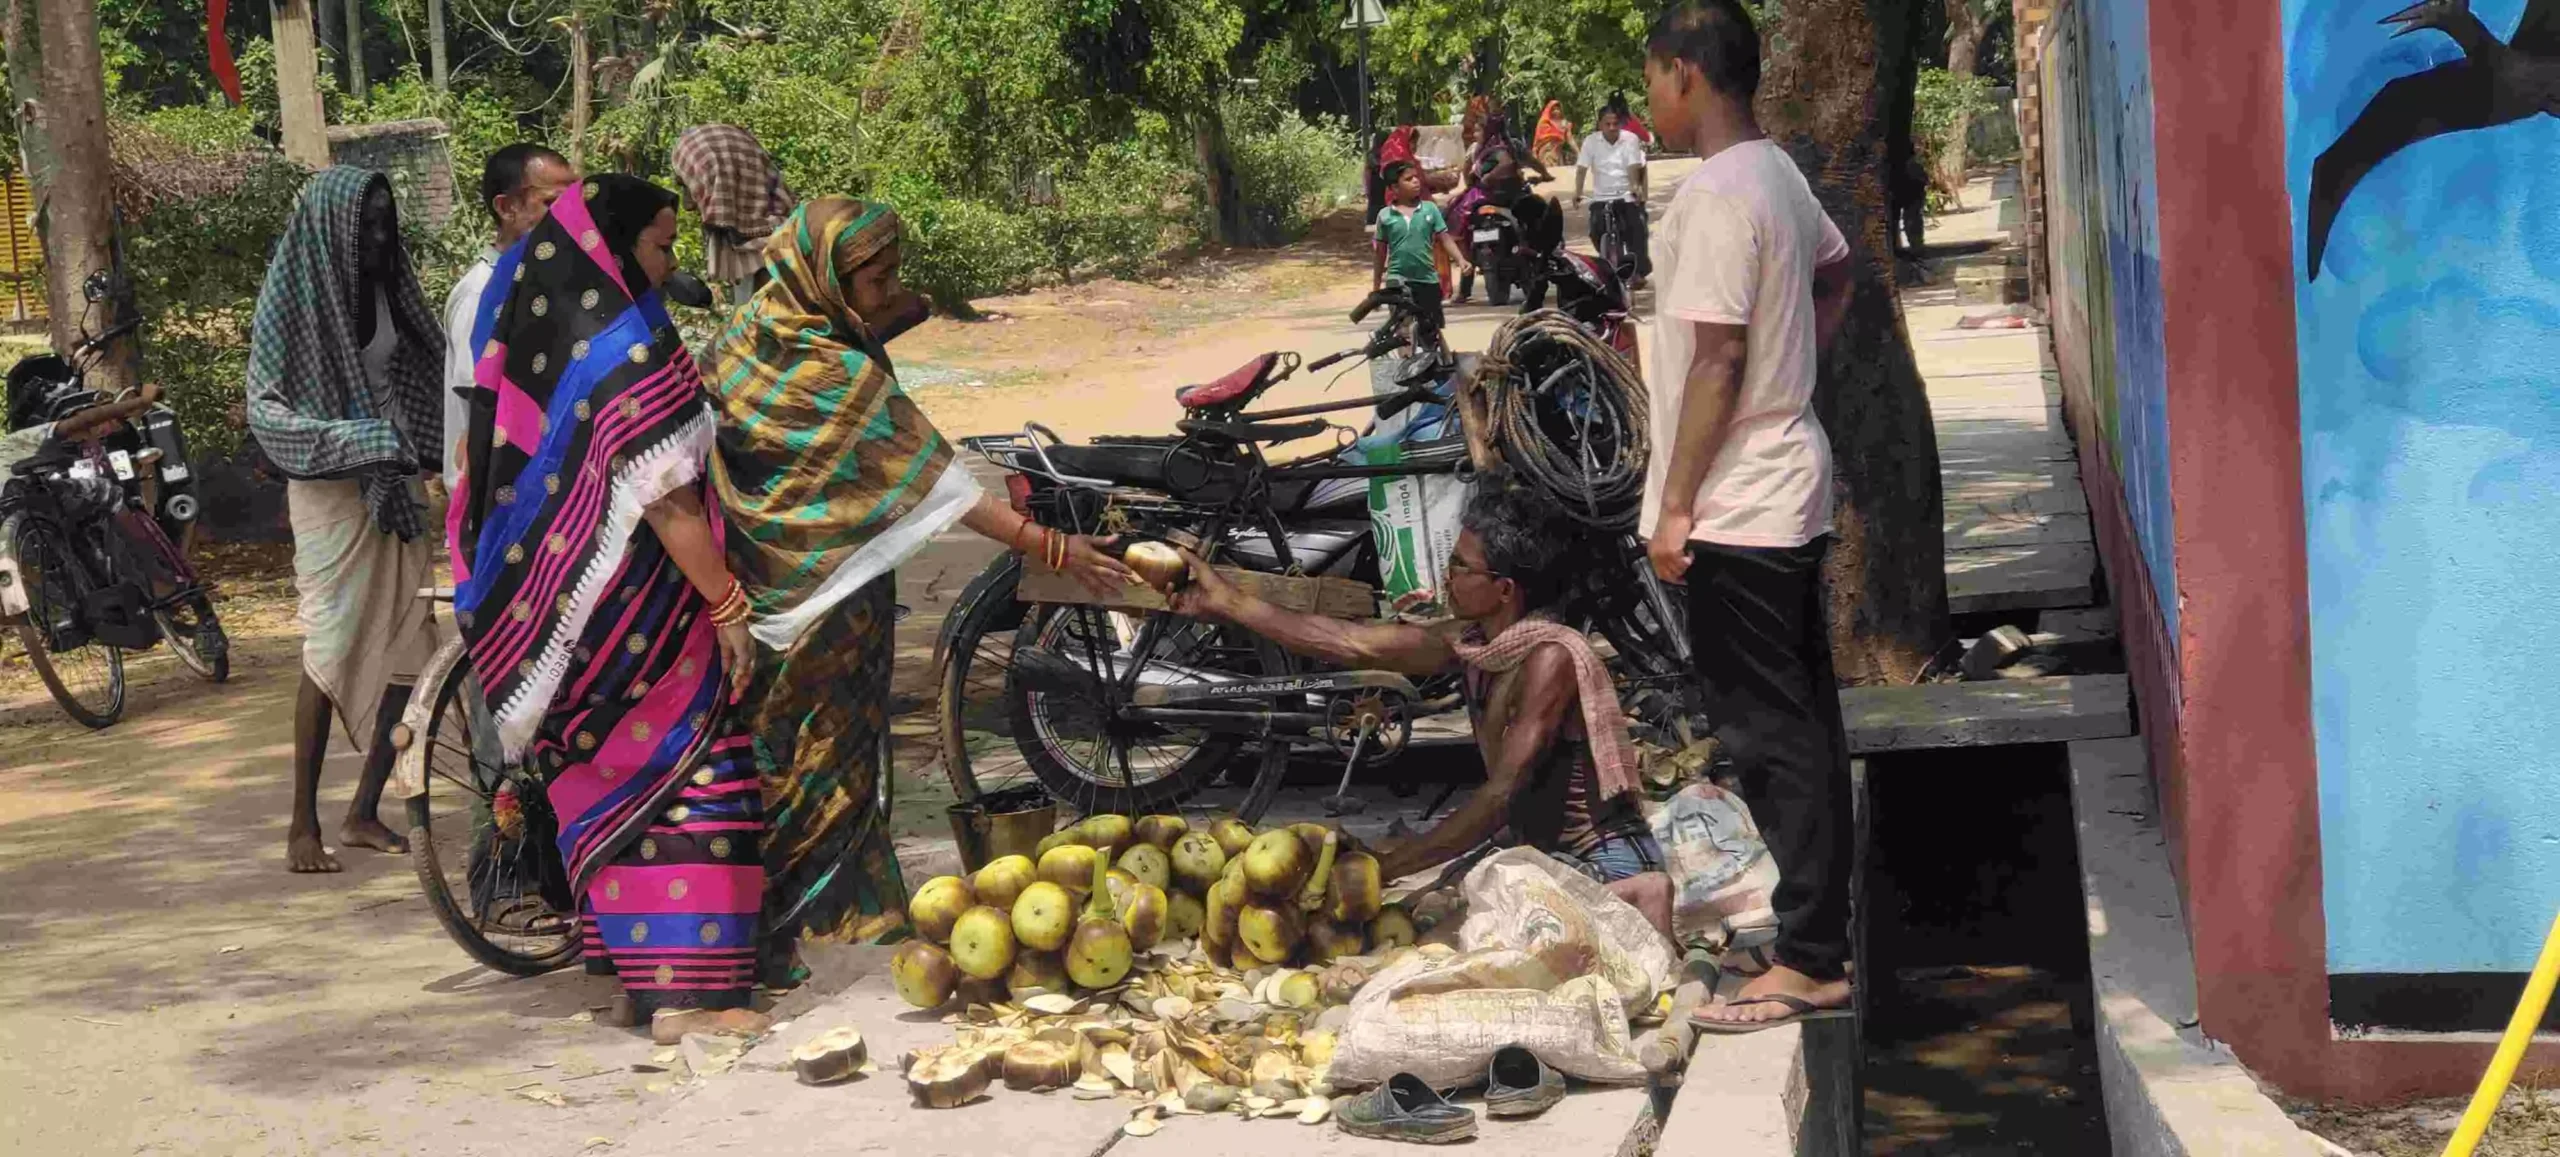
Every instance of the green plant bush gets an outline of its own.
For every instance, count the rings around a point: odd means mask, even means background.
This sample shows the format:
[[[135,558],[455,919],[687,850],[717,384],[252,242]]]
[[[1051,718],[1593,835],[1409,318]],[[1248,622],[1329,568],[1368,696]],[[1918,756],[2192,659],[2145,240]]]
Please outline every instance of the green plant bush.
[[[1344,198],[1360,195],[1358,150],[1353,129],[1332,117],[1311,122],[1275,102],[1256,97],[1239,97],[1226,102],[1226,119],[1244,217],[1254,242],[1279,245],[1302,234],[1313,217]]]
[[[1923,68],[1919,74],[1916,88],[1913,129],[1915,150],[1922,158],[1935,158],[1943,154],[1952,141],[1960,121],[1996,112],[1998,107],[1991,97],[1992,80],[1978,75],[1959,75],[1940,68]]]
[[[997,294],[1025,285],[1040,271],[1040,248],[1029,219],[984,202],[923,196],[903,198],[892,195],[889,202],[898,208],[904,227],[902,278],[946,308],[961,308],[972,298]]]

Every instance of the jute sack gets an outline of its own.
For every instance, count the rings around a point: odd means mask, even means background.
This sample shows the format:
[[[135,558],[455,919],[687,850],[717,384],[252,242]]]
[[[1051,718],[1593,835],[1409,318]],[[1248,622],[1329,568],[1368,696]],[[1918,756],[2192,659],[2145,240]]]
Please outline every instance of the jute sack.
[[[1454,955],[1410,954],[1369,981],[1353,999],[1328,1076],[1339,1085],[1377,1084],[1400,1070],[1441,1088],[1478,1084],[1495,1050],[1520,1044],[1564,1074],[1593,1082],[1640,1082],[1646,1074],[1635,1054],[1627,1018],[1650,1004],[1675,970],[1669,946],[1637,910],[1586,877],[1531,849],[1518,848],[1491,856],[1471,871],[1462,887],[1469,911]]]

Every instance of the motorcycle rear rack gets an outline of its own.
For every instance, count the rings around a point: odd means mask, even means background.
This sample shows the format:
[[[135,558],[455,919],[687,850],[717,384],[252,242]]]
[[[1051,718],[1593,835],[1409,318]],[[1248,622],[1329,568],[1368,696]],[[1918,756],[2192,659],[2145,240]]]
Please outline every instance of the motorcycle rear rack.
[[[1048,453],[1048,444],[1065,445],[1065,441],[1046,426],[1036,422],[1025,423],[1022,433],[973,436],[963,439],[963,444],[1000,468],[1045,478],[1060,485],[1097,491],[1107,491],[1119,488],[1109,480],[1067,473],[1055,466]],[[1037,470],[1019,460],[1009,461],[999,455],[1008,453],[1021,454],[1026,452],[1039,463]]]

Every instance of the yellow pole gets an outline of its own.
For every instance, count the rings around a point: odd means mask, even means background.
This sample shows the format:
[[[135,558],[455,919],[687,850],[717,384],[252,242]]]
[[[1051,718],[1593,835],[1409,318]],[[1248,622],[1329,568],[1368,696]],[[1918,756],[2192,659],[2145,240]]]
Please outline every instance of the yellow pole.
[[[2560,915],[2556,918],[2482,1082],[2474,1094],[2461,1121],[2443,1152],[2443,1157],[2470,1157],[2488,1128],[2533,1035],[2542,1020],[2560,973]]]

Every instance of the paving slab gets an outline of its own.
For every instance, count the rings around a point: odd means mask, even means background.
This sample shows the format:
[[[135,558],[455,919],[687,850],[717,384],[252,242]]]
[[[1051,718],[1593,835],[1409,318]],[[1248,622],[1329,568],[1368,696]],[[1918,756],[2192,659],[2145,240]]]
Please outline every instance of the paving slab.
[[[1960,513],[1951,512],[1945,530],[1946,547],[1951,551],[1992,547],[2035,547],[2093,542],[2092,529],[2086,513],[2044,514],[1978,508]]]
[[[1948,551],[1946,567],[1950,614],[1964,614],[1988,611],[2082,607],[2095,602],[2098,559],[2094,544],[2083,541],[2021,546],[1996,546]]]
[[[1852,754],[1954,747],[2066,742],[2133,734],[2130,682],[2125,675],[2067,675],[1977,682],[1846,688],[1839,695]]]
[[[730,1072],[704,1078],[655,1120],[612,1148],[561,1146],[560,1153],[610,1153],[618,1157],[683,1157],[706,1153],[751,1153],[759,1157],[813,1157],[873,1153],[910,1157],[1090,1157],[1113,1136],[1133,1105],[1118,1101],[1077,1101],[1064,1091],[1034,1094],[995,1088],[987,1098],[957,1109],[935,1110],[914,1107],[896,1061],[907,1049],[950,1042],[954,1030],[936,1014],[915,1011],[889,987],[882,950],[878,972],[867,972],[763,1041]],[[877,1071],[839,1086],[811,1087],[799,1083],[787,1066],[790,1048],[828,1029],[849,1024],[863,1032]]]
[[[1692,1054],[1681,1087],[1654,1148],[1663,1157],[1715,1154],[1725,1157],[1791,1157],[1795,1149],[1785,1097],[1801,1039],[1800,1025],[1787,1025],[1744,1036],[1704,1036]]]
[[[2162,837],[2143,744],[2138,737],[2071,743],[2068,762],[2089,935],[2099,1071],[2113,1153],[2120,1157],[2173,1157],[2234,1155],[2304,1157],[2324,1151],[2317,1139],[2294,1124],[2230,1054],[2198,1031],[2192,949]]]
[[[1616,1152],[1623,1137],[1638,1124],[1646,1110],[1647,1098],[1642,1088],[1578,1086],[1562,1102],[1535,1118],[1498,1121],[1481,1117],[1480,1096],[1471,1092],[1455,1099],[1480,1113],[1478,1138],[1464,1145],[1464,1152],[1532,1157],[1605,1157]],[[1171,1118],[1157,1135],[1143,1139],[1124,1138],[1112,1151],[1119,1157],[1288,1153],[1322,1154],[1328,1157],[1413,1157],[1416,1145],[1362,1138],[1343,1133],[1330,1120],[1319,1126],[1303,1126],[1291,1119],[1277,1118],[1248,1121],[1227,1115]]]

